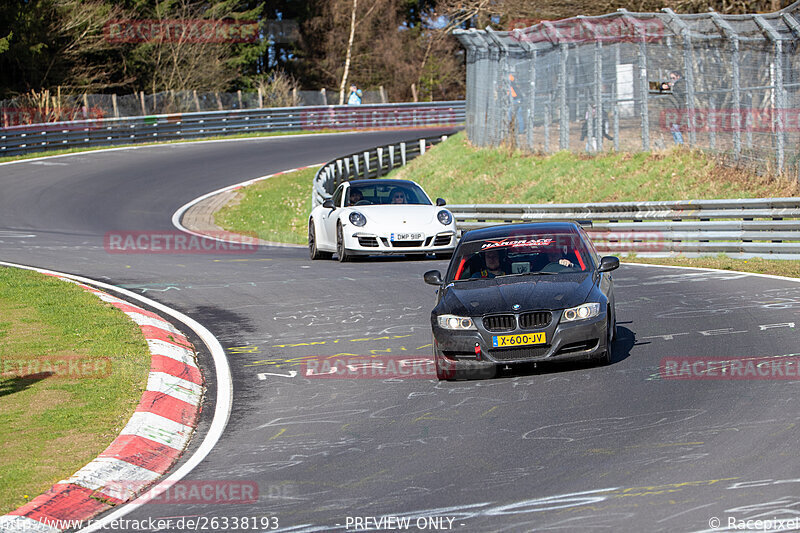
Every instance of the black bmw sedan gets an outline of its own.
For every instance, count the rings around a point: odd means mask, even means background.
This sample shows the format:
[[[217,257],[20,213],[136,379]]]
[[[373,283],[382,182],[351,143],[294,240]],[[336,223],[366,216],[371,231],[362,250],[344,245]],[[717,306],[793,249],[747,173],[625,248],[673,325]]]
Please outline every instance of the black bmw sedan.
[[[453,255],[445,276],[436,270],[425,272],[425,282],[439,287],[437,304],[431,314],[436,371],[439,379],[479,378],[495,376],[497,366],[546,361],[558,361],[595,359],[604,364],[609,364],[616,327],[613,284],[610,272],[620,266],[618,258],[611,256],[600,258],[587,233],[578,224],[570,222],[545,222],[491,227],[465,232]]]

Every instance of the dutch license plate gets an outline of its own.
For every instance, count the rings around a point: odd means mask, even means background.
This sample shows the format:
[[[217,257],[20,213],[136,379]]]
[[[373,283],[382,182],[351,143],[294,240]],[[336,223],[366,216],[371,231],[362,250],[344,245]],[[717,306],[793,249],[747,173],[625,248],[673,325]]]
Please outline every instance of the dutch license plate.
[[[511,335],[493,336],[493,347],[498,348],[532,345],[541,344],[546,344],[546,332],[535,332],[537,333]]]
[[[393,233],[390,240],[393,241],[421,240],[423,236],[422,233]]]

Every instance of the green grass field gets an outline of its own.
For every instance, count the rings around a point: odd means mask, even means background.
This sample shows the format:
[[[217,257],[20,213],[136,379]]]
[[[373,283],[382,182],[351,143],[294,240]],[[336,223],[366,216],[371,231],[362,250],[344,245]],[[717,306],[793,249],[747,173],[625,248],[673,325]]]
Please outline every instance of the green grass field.
[[[7,513],[48,489],[52,484],[68,477],[98,455],[115,438],[131,416],[145,387],[150,365],[150,354],[140,329],[127,316],[76,285],[30,271],[0,267],[0,426],[3,436],[0,442],[0,514]]]
[[[761,176],[743,169],[724,167],[698,151],[677,150],[635,154],[610,153],[594,157],[561,152],[548,156],[537,156],[507,149],[478,149],[468,144],[463,133],[459,133],[393,173],[391,177],[414,180],[421,184],[432,197],[443,197],[451,204],[490,203],[560,203],[616,201],[660,201],[684,199],[743,198],[799,196],[798,182]],[[307,219],[311,209],[310,190],[315,168],[277,176],[243,189],[236,204],[231,204],[216,214],[216,223],[230,231],[257,235],[267,240],[301,244],[307,243]],[[756,259],[744,261],[721,256],[698,258],[642,258],[623,256],[623,261],[737,270],[795,277],[800,277],[800,262]]]
[[[317,168],[309,168],[290,173],[278,175],[256,183],[244,189],[238,198],[238,203],[232,203],[215,213],[215,223],[225,229],[261,238],[269,241],[299,244],[307,244],[307,226],[308,216],[311,210],[311,186]]]
[[[505,148],[485,149],[472,147],[461,132],[430,150],[425,156],[414,160],[389,176],[416,181],[433,197],[441,196],[452,204],[484,203],[513,204],[606,202],[615,201],[661,201],[685,199],[741,198],[798,196],[800,189],[796,181],[779,180],[745,171],[722,166],[698,151],[678,150],[632,154],[611,152],[592,157],[562,151],[548,156],[537,156]]]

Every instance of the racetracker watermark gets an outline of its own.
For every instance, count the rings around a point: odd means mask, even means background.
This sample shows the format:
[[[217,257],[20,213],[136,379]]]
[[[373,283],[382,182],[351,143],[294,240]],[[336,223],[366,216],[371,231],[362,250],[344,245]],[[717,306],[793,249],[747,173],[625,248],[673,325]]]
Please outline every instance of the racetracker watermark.
[[[590,231],[592,241],[599,252],[620,252],[624,251],[645,252],[659,252],[665,249],[666,245],[663,233],[658,231],[629,231],[625,232],[603,231]]]
[[[112,254],[232,254],[255,253],[258,248],[258,239],[252,236],[221,232],[210,232],[203,237],[178,231],[159,232],[155,231],[123,231],[123,232],[107,232],[104,237],[104,247],[106,252]]]
[[[321,358],[304,360],[302,376],[310,378],[337,379],[436,379],[435,364],[433,358],[401,356],[369,357],[355,357],[348,358]]]
[[[152,504],[249,504],[256,503],[259,498],[259,485],[254,481],[226,480],[184,480],[172,482],[163,482],[149,490],[145,490],[151,482],[138,480],[108,482],[99,490],[103,495],[125,501],[134,495],[140,495],[137,502]]]
[[[95,129],[100,126],[92,121],[103,118],[104,114],[103,110],[97,107],[70,107],[41,108],[27,107],[21,107],[17,108],[5,107],[0,108],[0,116],[2,120],[2,127],[9,127],[34,124],[52,123],[56,122],[85,120],[91,122],[78,124],[64,124],[54,125],[44,129],[60,130],[68,130]]]
[[[112,366],[110,357],[68,356],[61,357],[49,356],[33,359],[0,359],[0,377],[5,378],[31,379],[42,378],[54,378],[71,380],[78,379],[99,379],[111,376]]]
[[[669,357],[661,360],[659,368],[660,376],[664,379],[685,380],[800,380],[800,356],[792,355],[765,357],[749,357],[733,359],[729,358],[681,357]]]
[[[800,132],[800,108],[772,109],[712,109],[696,108],[691,110],[675,108],[662,109],[660,116],[660,127],[666,131],[686,131],[693,130],[699,132],[732,132],[737,131],[761,133],[788,132]]]
[[[184,43],[205,43],[209,44],[230,43],[253,43],[259,41],[259,25],[257,21],[244,21],[201,19],[173,19],[167,20],[132,19],[109,21],[104,28],[104,35],[107,42],[116,43],[163,42]]]
[[[509,37],[515,41],[532,43],[549,42],[555,43],[622,42],[653,42],[658,41],[668,34],[665,30],[665,25],[659,18],[654,18],[634,21],[623,17],[616,17],[608,19],[597,20],[583,19],[567,19],[550,22],[545,20],[533,19],[515,19],[510,22],[511,30]]]

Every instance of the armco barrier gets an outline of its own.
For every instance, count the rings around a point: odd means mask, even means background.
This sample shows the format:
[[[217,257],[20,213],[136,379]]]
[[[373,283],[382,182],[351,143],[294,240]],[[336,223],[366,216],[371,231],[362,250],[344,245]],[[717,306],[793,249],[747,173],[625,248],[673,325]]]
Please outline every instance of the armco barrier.
[[[0,129],[0,157],[60,149],[121,145],[157,141],[190,139],[213,136],[260,132],[312,131],[329,129],[342,130],[452,126],[464,123],[464,101],[450,101],[349,106],[309,106],[285,108],[272,108],[146,116],[142,117],[95,119],[16,126]]]
[[[776,259],[800,259],[800,198],[785,198],[705,200],[662,202],[634,202],[579,204],[501,205],[449,205],[461,231],[498,224],[540,221],[573,220],[581,222],[592,237],[599,251],[606,252],[635,253],[644,256],[699,256],[723,253],[731,257],[760,257]]]
[[[425,153],[427,148],[447,139],[447,135],[439,137],[428,137],[375,148],[343,156],[327,163],[318,170],[315,176],[312,189],[312,207],[322,204],[326,198],[330,198],[336,187],[343,181],[348,181],[354,179],[375,178],[386,175],[394,169],[405,165],[409,161]]]
[[[460,231],[499,224],[543,221],[574,220],[580,222],[591,235],[599,251],[606,253],[633,253],[643,256],[697,256],[722,254],[739,258],[757,257],[795,260],[800,259],[800,197],[784,198],[697,200],[662,202],[636,202],[518,205],[504,204],[482,205],[447,205],[455,217]],[[447,137],[421,139],[342,156],[323,165],[316,174],[312,189],[312,202],[314,206],[321,204],[342,181],[383,176],[425,152],[426,148]]]

